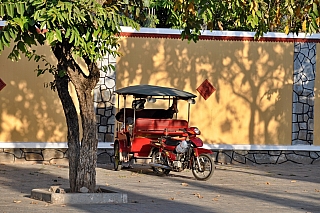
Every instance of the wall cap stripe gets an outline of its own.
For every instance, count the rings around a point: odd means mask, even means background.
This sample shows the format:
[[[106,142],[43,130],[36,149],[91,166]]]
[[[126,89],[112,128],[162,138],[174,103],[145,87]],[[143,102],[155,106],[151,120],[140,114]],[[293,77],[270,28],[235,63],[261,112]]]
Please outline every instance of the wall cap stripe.
[[[291,145],[287,146],[283,145],[238,145],[218,144],[204,144],[204,148],[215,150],[246,150],[269,151],[316,151],[320,151],[320,146],[308,145]]]
[[[57,149],[62,148],[68,148],[67,142],[0,142],[0,148],[44,148],[53,148]],[[113,148],[113,142],[99,142],[98,144],[98,148],[104,148],[108,149],[109,148]]]
[[[125,37],[153,38],[180,39],[180,35],[182,31],[177,29],[155,28],[142,28],[138,31],[133,29],[129,27],[121,27],[121,31],[120,36]],[[298,34],[300,35],[292,34],[278,33],[272,32],[268,32],[261,38],[256,41],[261,42],[305,42],[320,43],[320,33],[309,35],[302,33]],[[216,40],[239,41],[254,41],[254,37],[255,33],[253,32],[237,31],[215,31],[203,30],[199,39],[202,40]]]

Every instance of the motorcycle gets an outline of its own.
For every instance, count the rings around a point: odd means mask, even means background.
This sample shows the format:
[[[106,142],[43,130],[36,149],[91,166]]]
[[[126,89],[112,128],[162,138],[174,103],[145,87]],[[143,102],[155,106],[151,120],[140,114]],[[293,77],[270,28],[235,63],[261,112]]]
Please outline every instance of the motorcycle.
[[[214,163],[210,154],[212,154],[212,151],[207,149],[201,148],[204,145],[201,139],[196,136],[200,134],[200,130],[195,127],[189,127],[182,129],[182,136],[174,137],[170,136],[170,132],[166,129],[163,136],[162,136],[156,140],[151,141],[151,145],[153,148],[152,153],[152,157],[150,165],[155,173],[159,175],[168,175],[171,171],[180,172],[186,169],[190,169],[196,179],[204,181],[209,179],[213,174],[215,168]]]

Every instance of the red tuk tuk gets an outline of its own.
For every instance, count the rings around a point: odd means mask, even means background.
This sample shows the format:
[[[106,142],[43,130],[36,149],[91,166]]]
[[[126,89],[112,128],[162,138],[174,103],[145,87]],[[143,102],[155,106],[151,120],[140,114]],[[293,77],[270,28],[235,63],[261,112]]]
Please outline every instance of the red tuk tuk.
[[[211,177],[214,169],[214,165],[211,155],[212,151],[202,148],[203,143],[201,139],[197,137],[201,132],[195,127],[189,127],[190,104],[194,104],[196,95],[191,93],[173,88],[163,87],[152,85],[136,85],[119,89],[114,92],[118,94],[118,111],[116,115],[117,122],[114,146],[114,169],[119,171],[123,167],[129,167],[135,159],[150,159],[150,165],[156,174],[167,174],[171,171],[181,171],[185,169],[191,169],[195,177],[199,180],[206,180]],[[188,105],[188,120],[177,119],[177,115],[178,111],[177,107],[178,101],[187,101]],[[168,109],[145,109],[144,105],[147,101],[153,103],[159,100],[164,100],[168,102]],[[120,109],[119,104],[121,95],[124,100],[124,107]],[[132,97],[131,107],[126,107],[128,97]],[[182,145],[186,145],[182,150]]]

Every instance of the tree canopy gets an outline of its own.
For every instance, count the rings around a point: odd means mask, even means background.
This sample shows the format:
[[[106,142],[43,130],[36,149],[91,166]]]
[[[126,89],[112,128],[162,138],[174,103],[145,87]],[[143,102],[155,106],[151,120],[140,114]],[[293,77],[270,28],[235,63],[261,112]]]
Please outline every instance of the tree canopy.
[[[113,4],[109,6],[103,6],[94,0],[60,1],[28,0],[30,1],[1,1],[0,8],[0,17],[7,22],[6,27],[0,33],[0,51],[4,50],[4,46],[10,47],[10,43],[13,39],[15,43],[13,50],[9,57],[14,60],[21,58],[20,53],[24,53],[30,60],[33,56],[36,61],[41,58],[29,49],[34,45],[42,45],[46,42],[52,47],[58,44],[66,41],[73,46],[73,53],[80,57],[85,57],[91,61],[95,61],[100,59],[108,53],[116,54],[117,41],[116,36],[120,31],[119,24],[139,28],[139,26],[135,21],[120,14],[119,11],[121,4]]]
[[[287,0],[283,1],[277,0],[244,0],[222,1],[215,1],[213,0],[205,1],[200,0],[193,3],[192,0],[189,4],[181,3],[177,3],[169,8],[173,10],[172,15],[178,12],[183,14],[180,19],[174,18],[180,16],[170,16],[176,20],[188,20],[181,26],[184,26],[186,30],[186,34],[188,34],[199,24],[203,21],[209,30],[244,30],[256,32],[256,38],[262,37],[264,33],[271,31],[283,32],[287,34],[292,33],[297,33],[301,32],[308,33],[314,33],[319,32],[319,1],[299,1]],[[188,10],[188,13],[182,13]]]
[[[198,37],[203,29],[214,30],[236,30],[256,32],[256,39],[264,35],[262,34],[272,31],[288,33],[303,33],[310,34],[319,32],[320,20],[319,15],[320,5],[318,0],[309,0],[305,1],[299,0],[230,0],[226,1],[212,0],[188,0],[184,1],[180,0],[147,0],[149,6],[155,8],[160,22],[159,27],[169,27],[183,29],[182,38],[197,41]],[[134,1],[128,1],[128,8],[134,8]],[[128,11],[137,11],[133,9]]]

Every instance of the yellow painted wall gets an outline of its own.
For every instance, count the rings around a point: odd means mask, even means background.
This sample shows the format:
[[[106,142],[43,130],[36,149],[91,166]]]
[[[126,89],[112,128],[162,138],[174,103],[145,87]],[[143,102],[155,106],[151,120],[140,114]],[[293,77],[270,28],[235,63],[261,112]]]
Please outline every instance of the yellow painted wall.
[[[197,43],[190,43],[176,39],[144,38],[122,38],[120,51],[124,55],[117,60],[117,88],[139,84],[150,84],[173,87],[191,92],[197,95],[197,104],[191,107],[191,126],[198,126],[202,132],[201,138],[207,143],[218,144],[246,144],[269,145],[291,145],[292,125],[292,89],[293,67],[293,43],[222,41],[202,40]],[[204,100],[196,90],[196,89],[206,78],[218,89],[208,100]],[[179,118],[186,119],[187,109],[186,104],[179,104]]]
[[[191,92],[197,95],[197,104],[191,107],[191,125],[200,127],[202,133],[201,137],[206,143],[239,144],[291,145],[291,141],[293,53],[293,43],[274,43],[227,41],[216,41],[202,40],[195,44],[177,39],[137,38],[122,38],[120,50],[124,55],[117,59],[117,88],[138,84],[151,84],[174,87]],[[12,62],[7,59],[8,49],[0,55],[0,77],[7,85],[0,93],[0,142],[11,142],[19,141],[38,142],[65,142],[67,131],[65,119],[62,107],[56,92],[44,87],[44,83],[52,82],[53,78],[49,73],[37,78],[34,71],[36,64],[25,59],[18,62]],[[208,100],[204,100],[196,90],[196,89],[206,78],[218,89]],[[179,118],[187,119],[187,104],[179,103]],[[49,57],[49,61],[55,62],[48,47],[41,49],[42,53]],[[320,126],[315,123],[314,144],[319,146],[320,142],[316,136]],[[319,80],[317,77],[315,105],[320,101],[318,93],[320,86]],[[318,114],[315,109],[315,119]],[[74,93],[71,86],[70,90]]]
[[[37,78],[34,71],[37,67],[36,62],[31,62],[24,58],[18,62],[13,62],[7,58],[9,51],[7,48],[0,56],[0,78],[6,83],[6,87],[0,91],[0,142],[66,142],[66,137],[67,129],[63,109],[60,101],[56,92],[44,87],[44,84],[52,81],[53,77],[48,73]],[[50,62],[55,62],[48,47],[40,47],[39,53],[47,55]]]

